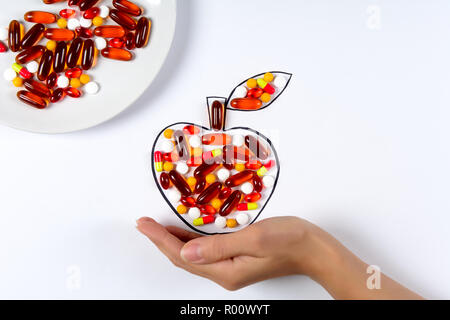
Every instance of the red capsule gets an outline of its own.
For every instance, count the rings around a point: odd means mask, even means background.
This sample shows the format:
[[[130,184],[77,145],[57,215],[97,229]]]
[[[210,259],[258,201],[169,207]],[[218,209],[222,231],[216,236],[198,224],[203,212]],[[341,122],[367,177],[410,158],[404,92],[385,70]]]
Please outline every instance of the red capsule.
[[[59,41],[61,42],[58,42],[56,47],[53,62],[53,70],[57,73],[64,71],[66,65],[67,47],[66,43],[63,41]]]
[[[66,88],[64,90],[67,95],[73,98],[80,98],[82,94],[81,91],[76,88],[70,87]]]
[[[198,178],[194,189],[194,193],[198,194],[200,193],[205,189],[206,185],[206,180],[203,178]]]
[[[142,15],[143,11],[139,6],[130,1],[126,0],[113,0],[113,6],[119,10],[123,12],[134,16],[138,16]]]
[[[252,179],[254,175],[254,172],[250,170],[245,170],[243,171],[238,173],[230,177],[225,181],[225,185],[230,188],[238,186]]]
[[[252,183],[255,191],[257,192],[261,192],[264,186],[261,178],[255,173],[254,174],[252,179]]]
[[[226,216],[230,214],[237,206],[239,203],[241,199],[242,193],[238,190],[236,190],[225,200],[221,207],[218,213],[222,216]]]
[[[110,18],[118,24],[125,28],[129,30],[135,30],[137,26],[137,24],[135,20],[125,13],[120,11],[116,9],[112,9],[111,11],[110,9]]]
[[[83,17],[83,18],[88,19],[92,19],[96,17],[100,12],[100,8],[96,7],[92,7],[84,12]]]
[[[226,187],[224,188],[220,191],[220,192],[218,196],[218,198],[222,200],[226,199],[230,196],[233,191],[231,188]]]
[[[75,17],[76,13],[76,11],[72,9],[64,9],[60,11],[59,15],[63,18],[67,19]],[[70,2],[69,0],[69,4],[70,6]]]
[[[169,177],[174,186],[178,189],[183,196],[189,196],[193,193],[192,192],[189,186],[183,176],[182,176],[175,170],[173,170],[169,172]]]
[[[82,75],[83,71],[79,68],[70,68],[72,69],[68,69],[65,73],[66,77],[71,78],[78,78]]]
[[[100,26],[94,29],[94,34],[97,36],[107,38],[121,37],[125,36],[125,30],[123,27],[119,26]]]
[[[68,51],[67,58],[67,65],[69,68],[73,68],[77,66],[80,55],[81,55],[84,41],[79,38],[75,38],[77,39],[73,40]]]
[[[3,53],[7,51],[8,49],[6,45],[2,42],[0,40],[0,53]]]
[[[47,78],[46,81],[46,85],[48,89],[52,89],[56,86],[58,78],[58,74],[56,72],[52,72]]]
[[[81,11],[85,11],[95,6],[99,0],[82,0],[78,2],[78,5]]]
[[[184,133],[188,134],[193,135],[200,133],[200,128],[194,125],[188,125],[183,128]]]
[[[215,208],[210,205],[201,205],[197,207],[199,208],[201,213],[205,215],[214,215],[216,212]]]
[[[90,29],[86,28],[79,26],[81,27],[77,27],[75,30],[78,36],[78,37],[88,39],[92,38],[94,36],[94,32]]]
[[[164,172],[160,174],[160,183],[162,187],[162,188],[166,190],[170,188],[170,179],[168,173]]]
[[[108,43],[110,47],[117,48],[124,48],[125,46],[125,41],[121,38],[112,38],[114,39],[110,39]]]
[[[197,198],[197,203],[201,205],[206,204],[216,197],[218,195],[222,188],[222,183],[218,182],[214,182],[200,194]]]
[[[245,145],[260,159],[265,160],[269,157],[270,153],[269,148],[259,139],[253,136],[249,135],[245,136]]]
[[[21,27],[19,22],[15,20],[12,20],[9,25],[8,32],[8,45],[10,49],[12,52],[16,52],[20,50],[21,46]]]
[[[179,157],[179,159],[186,161],[190,158],[190,148],[187,139],[184,134],[182,130],[177,130],[173,132],[173,137],[175,141],[176,149],[178,153]]]
[[[201,155],[196,157],[192,156],[189,160],[187,160],[186,164],[190,167],[196,167],[200,166],[203,162]]]
[[[247,98],[259,98],[264,92],[264,90],[260,88],[253,88],[249,90],[248,90],[247,94]]]
[[[245,168],[251,170],[258,170],[262,165],[262,164],[259,160],[253,159],[248,159],[250,160],[245,163]]]
[[[195,207],[196,205],[196,200],[194,198],[190,197],[181,197],[180,202],[185,206],[191,208],[191,207]]]
[[[145,47],[148,43],[152,22],[145,17],[141,17],[143,18],[140,18],[137,24],[136,31],[135,43],[137,48],[141,48]]]
[[[256,202],[261,199],[261,194],[258,192],[252,192],[244,197],[244,200],[247,202],[252,203]]]
[[[218,163],[212,163],[210,164],[204,163],[195,169],[193,174],[195,178],[203,178],[214,171],[219,165]]]
[[[164,153],[163,156],[164,161],[173,162],[177,162],[179,159],[179,157],[176,151],[174,151],[170,153]]]
[[[128,32],[124,38],[125,43],[125,47],[129,50],[131,50],[135,49],[136,46],[135,41],[135,37],[134,33],[130,32]]]
[[[24,90],[20,90],[17,94],[18,99],[27,104],[38,109],[43,109],[47,107],[48,105],[48,101],[37,95],[31,92]]]
[[[31,92],[43,98],[47,99],[50,97],[51,93],[49,89],[42,83],[32,79],[26,79],[23,84],[26,89]]]
[[[49,50],[47,50],[41,58],[37,74],[38,79],[41,81],[45,81],[47,78],[52,68],[53,58],[53,51]]]
[[[207,145],[226,145],[231,143],[233,138],[229,135],[224,133],[209,133],[211,134],[206,134],[202,136],[202,144]]]
[[[78,6],[81,0],[69,0],[68,3],[69,6]]]
[[[65,90],[62,88],[56,88],[58,89],[54,90],[50,98],[50,102],[55,103],[56,103],[60,101],[65,97]]]
[[[95,44],[93,40],[92,39],[88,39],[84,41],[84,43],[82,55],[82,63],[81,63],[83,70],[87,70],[91,69],[94,64],[95,58]]]
[[[35,24],[24,36],[21,43],[22,49],[26,49],[30,48],[40,41],[42,38],[45,30],[45,26],[42,24]]]
[[[44,33],[44,37],[50,40],[59,41],[70,41],[74,39],[76,35],[75,31],[70,30],[66,29],[56,28],[47,28]]]
[[[19,54],[16,57],[16,62],[20,64],[25,64],[31,61],[39,59],[44,53],[47,49],[43,46],[33,46],[23,51]]]

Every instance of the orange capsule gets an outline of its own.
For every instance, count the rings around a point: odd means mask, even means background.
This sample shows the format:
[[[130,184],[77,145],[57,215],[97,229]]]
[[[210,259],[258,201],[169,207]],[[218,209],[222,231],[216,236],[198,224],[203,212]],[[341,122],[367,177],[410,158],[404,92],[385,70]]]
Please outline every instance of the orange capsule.
[[[59,41],[70,41],[74,39],[76,35],[74,31],[66,29],[52,28],[48,28],[44,33],[44,37],[50,40]]]
[[[138,16],[142,15],[143,11],[139,6],[130,1],[126,0],[113,0],[113,6],[118,9],[118,10],[123,12],[134,16]]]
[[[64,89],[65,94],[73,98],[77,98],[81,97],[82,94],[80,90],[77,89],[72,87],[69,87]]]
[[[19,22],[15,20],[12,20],[9,25],[8,32],[8,45],[10,49],[12,52],[16,52],[20,50],[21,46],[21,27]]]
[[[137,49],[138,48],[142,48],[146,46],[148,42],[151,29],[151,25],[152,25],[150,20],[144,17],[143,17],[141,18],[140,18],[137,24],[136,31],[135,40]]]
[[[123,27],[119,26],[100,26],[94,29],[94,34],[97,36],[107,38],[113,38],[117,37],[121,38],[121,37],[125,36],[125,30]]]
[[[136,21],[125,13],[120,11],[116,9],[112,9],[109,14],[110,18],[118,24],[125,28],[129,30],[135,30],[137,26],[137,25]]]
[[[26,49],[30,48],[40,41],[43,35],[45,30],[45,26],[42,24],[35,24],[24,36],[22,40],[22,49]]]
[[[23,51],[19,54],[16,57],[16,62],[20,64],[25,64],[33,60],[39,59],[44,53],[47,49],[43,46],[33,46]]]
[[[125,49],[113,48],[106,48],[101,51],[102,56],[106,58],[117,60],[125,61],[129,61],[132,60],[133,56],[131,52]]]
[[[261,199],[261,194],[258,192],[252,192],[244,197],[244,200],[247,202],[252,203],[256,202]]]
[[[26,104],[27,104],[38,109],[43,109],[47,107],[48,105],[48,101],[37,95],[31,92],[24,90],[20,90],[17,94],[18,99]]]
[[[250,160],[245,163],[245,168],[251,170],[258,170],[262,165],[263,164],[259,161],[255,159],[248,159]],[[253,201],[248,201],[251,202]]]
[[[76,15],[76,11],[72,9],[64,9],[60,11],[59,15],[63,18],[67,19],[72,18]]]
[[[125,46],[125,41],[121,38],[114,38],[110,40],[109,41],[108,43],[110,47],[117,48],[124,48]]]
[[[207,145],[226,145],[231,143],[233,138],[229,135],[224,133],[212,133],[210,134],[206,134],[202,136],[202,144]]]
[[[254,175],[252,170],[245,170],[243,171],[238,173],[232,176],[225,181],[225,186],[230,188],[238,186],[252,179]]]
[[[25,80],[24,81],[24,87],[29,91],[43,98],[47,99],[50,97],[51,93],[47,86],[40,82],[32,79],[27,79]]]
[[[231,106],[234,108],[244,110],[255,110],[261,108],[262,104],[262,101],[258,99],[252,98],[236,98],[231,101]]]
[[[56,15],[48,12],[40,11],[30,11],[26,13],[25,13],[24,17],[25,21],[29,22],[46,24],[50,24],[55,23],[57,19]]]

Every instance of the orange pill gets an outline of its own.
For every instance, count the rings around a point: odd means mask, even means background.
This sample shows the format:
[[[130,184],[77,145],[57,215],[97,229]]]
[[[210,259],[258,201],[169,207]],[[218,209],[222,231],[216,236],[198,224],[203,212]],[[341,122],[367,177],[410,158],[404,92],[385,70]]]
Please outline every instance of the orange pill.
[[[76,35],[74,31],[66,29],[50,28],[45,31],[44,35],[46,39],[57,41],[70,41],[74,39]]]
[[[125,49],[114,48],[110,47],[111,48],[106,48],[101,51],[101,53],[103,57],[116,60],[127,61],[132,60],[133,56],[131,52]]]
[[[106,38],[116,38],[116,37],[120,38],[124,36],[125,36],[125,30],[123,27],[119,26],[102,26],[95,28],[94,33],[97,37],[98,36]]]
[[[49,24],[55,23],[57,19],[56,15],[48,12],[40,11],[30,11],[26,13],[25,12],[24,18],[27,22]]]
[[[261,100],[253,98],[236,98],[231,101],[231,106],[234,108],[244,110],[255,110],[261,108],[262,104]]]

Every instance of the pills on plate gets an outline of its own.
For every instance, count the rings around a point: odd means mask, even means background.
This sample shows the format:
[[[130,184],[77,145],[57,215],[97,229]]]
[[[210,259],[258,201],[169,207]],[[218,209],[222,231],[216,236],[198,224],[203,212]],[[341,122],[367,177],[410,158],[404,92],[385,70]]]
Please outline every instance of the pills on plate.
[[[227,219],[225,217],[219,216],[217,218],[216,216],[215,223],[214,221],[216,227],[221,228],[225,228],[226,226],[226,221]]]
[[[104,19],[108,17],[109,15],[110,10],[108,6],[103,5],[101,7],[100,5],[100,10],[99,17],[103,18]]]
[[[96,48],[100,51],[106,48],[107,46],[107,40],[106,42],[105,38],[100,37],[96,37],[94,41],[95,43]]]
[[[236,219],[239,225],[244,225],[248,223],[249,222],[249,218],[248,214],[243,213],[239,213],[236,217]]]
[[[199,218],[201,214],[201,213],[199,209],[195,207],[191,208],[190,208],[188,213],[190,217],[190,218],[195,219]]]
[[[98,84],[99,83],[93,82],[92,81],[88,83],[84,86],[85,91],[89,94],[94,95],[98,93],[100,88]]]
[[[249,194],[253,192],[253,184],[249,182],[245,182],[245,183],[241,185],[241,191],[245,194]]]
[[[90,28],[92,25],[92,21],[91,19],[87,19],[83,17],[81,17],[79,22],[81,27],[86,28]]]
[[[230,175],[230,171],[227,169],[223,168],[221,169],[217,172],[217,176],[219,180],[223,182],[228,179]]]
[[[69,80],[66,76],[62,75],[60,77],[59,75],[57,82],[57,86],[61,88],[67,88],[69,85]]]
[[[72,18],[68,20],[67,24],[67,28],[70,30],[74,30],[79,27],[80,27],[80,22],[79,20],[75,18]]]
[[[274,183],[275,183],[275,179],[271,176],[267,176],[267,175],[262,178],[264,186],[267,188],[273,187]]]
[[[188,173],[189,169],[190,168],[186,165],[187,164],[183,162],[179,162],[176,166],[176,169],[179,173],[183,175]]]
[[[244,86],[240,86],[238,87],[237,87],[234,93],[234,97],[239,98],[243,98],[247,96],[247,90]]]
[[[34,73],[36,73],[38,70],[39,66],[38,62],[34,61],[29,62],[26,66],[26,68],[27,68],[29,72]]]
[[[181,193],[177,190],[173,188],[171,189],[170,189],[167,195],[168,200],[173,203],[180,201],[181,197]]]

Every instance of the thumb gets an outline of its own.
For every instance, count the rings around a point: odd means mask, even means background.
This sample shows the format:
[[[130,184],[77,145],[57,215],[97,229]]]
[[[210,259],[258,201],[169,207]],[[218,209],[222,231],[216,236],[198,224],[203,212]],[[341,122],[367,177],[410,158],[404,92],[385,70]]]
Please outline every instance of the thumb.
[[[234,232],[236,233],[209,236],[197,238],[186,243],[183,247],[180,254],[183,260],[190,263],[201,264],[205,264],[217,262],[241,255],[249,255],[248,243],[249,243],[245,232]]]

